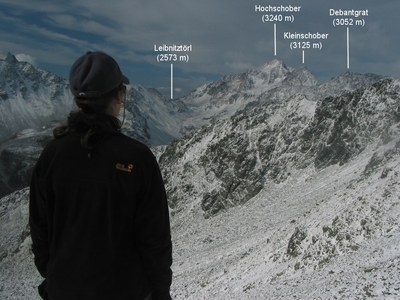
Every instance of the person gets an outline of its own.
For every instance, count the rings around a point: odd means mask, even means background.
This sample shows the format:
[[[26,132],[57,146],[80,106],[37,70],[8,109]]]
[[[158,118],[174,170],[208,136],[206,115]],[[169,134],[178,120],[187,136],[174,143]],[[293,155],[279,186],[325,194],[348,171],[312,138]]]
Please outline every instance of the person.
[[[172,247],[167,199],[162,177],[156,159],[147,146],[121,133],[121,123],[118,118],[126,95],[126,85],[130,82],[122,73],[116,61],[110,56],[102,52],[87,52],[72,65],[69,78],[71,90],[78,108],[70,113],[66,123],[54,129],[54,137],[43,150],[34,168],[30,186],[29,221],[35,265],[44,280],[39,287],[39,293],[43,299],[58,300],[79,300],[170,299],[170,287],[172,279]]]

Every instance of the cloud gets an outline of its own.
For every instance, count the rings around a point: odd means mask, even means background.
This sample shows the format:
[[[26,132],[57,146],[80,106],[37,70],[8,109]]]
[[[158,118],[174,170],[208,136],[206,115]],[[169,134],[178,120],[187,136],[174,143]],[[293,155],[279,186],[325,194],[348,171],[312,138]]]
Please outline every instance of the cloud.
[[[20,0],[16,1],[12,0],[0,0],[0,4],[6,4],[4,5],[15,7],[21,10],[27,10],[37,12],[45,12],[43,13],[52,12],[62,12],[66,10],[67,6],[67,2],[63,2],[43,0],[35,0],[35,2],[34,2],[30,0]]]
[[[265,63],[273,58],[273,25],[261,23],[261,14],[254,12],[254,4],[264,4],[265,0],[246,1],[218,0],[191,1],[183,0],[165,0],[142,1],[121,0],[114,3],[104,0],[73,0],[66,2],[38,0],[34,3],[29,0],[0,0],[4,4],[6,9],[0,12],[5,27],[11,30],[0,30],[0,48],[3,52],[26,53],[35,57],[38,64],[47,63],[69,66],[79,55],[88,50],[104,50],[124,63],[126,68],[134,73],[138,66],[143,74],[142,78],[149,78],[149,68],[153,73],[155,68],[164,69],[165,65],[158,63],[153,48],[154,44],[164,44],[180,43],[193,45],[189,63],[176,63],[175,68],[181,71],[182,82],[177,82],[177,87],[184,86],[188,88],[202,81],[204,77],[215,79],[221,75],[242,72]],[[322,51],[312,50],[306,51],[306,66],[314,73],[330,77],[345,71],[346,53],[345,49],[346,45],[345,28],[333,28],[332,19],[329,15],[329,8],[358,9],[369,9],[370,13],[365,28],[352,28],[352,45],[351,50],[353,71],[362,72],[372,72],[385,75],[400,70],[398,55],[400,51],[397,26],[389,26],[390,22],[397,24],[397,12],[400,6],[399,1],[387,0],[384,5],[373,0],[338,0],[333,3],[319,0],[294,0],[289,4],[302,6],[301,12],[297,15],[294,23],[278,22],[278,58],[284,61],[287,65],[297,67],[302,66],[300,51],[290,51],[289,41],[283,39],[283,31],[330,33],[329,39],[324,43]],[[168,72],[159,71],[157,76],[152,76],[153,86],[168,86]],[[286,5],[280,0],[269,0],[267,5]],[[150,85],[149,81],[139,83]],[[13,49],[5,48],[12,45]]]
[[[77,18],[69,14],[65,14],[53,13],[55,14],[50,14],[46,17],[48,17],[50,21],[52,21],[54,25],[65,28],[77,28],[78,26],[77,22]]]

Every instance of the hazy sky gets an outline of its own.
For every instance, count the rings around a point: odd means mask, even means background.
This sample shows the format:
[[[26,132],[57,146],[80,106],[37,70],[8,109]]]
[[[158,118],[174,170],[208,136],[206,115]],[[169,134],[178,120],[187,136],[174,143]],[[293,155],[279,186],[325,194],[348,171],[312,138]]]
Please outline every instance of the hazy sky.
[[[226,74],[238,73],[265,63],[274,58],[274,23],[277,29],[277,57],[289,66],[302,67],[302,50],[290,50],[290,41],[283,38],[284,32],[311,33],[329,33],[328,39],[322,41],[322,49],[305,49],[305,66],[322,81],[347,71],[346,26],[333,27],[333,17],[329,15],[330,9],[356,10],[368,10],[368,16],[356,19],[365,21],[365,26],[349,25],[350,39],[350,71],[362,73],[374,73],[399,77],[400,55],[399,23],[400,1],[396,0],[310,0],[296,1],[282,0],[278,1],[256,0],[168,0],[137,1],[129,0],[114,1],[94,0],[49,1],[43,0],[0,0],[0,53],[19,54],[18,58],[30,61],[42,68],[67,78],[70,65],[81,55],[89,50],[102,50],[116,58],[125,74],[134,82],[157,88],[168,94],[170,86],[170,62],[157,63],[154,45],[171,44],[191,44],[194,51],[188,52],[189,62],[174,62],[174,79],[175,95],[180,95],[206,82],[214,80]],[[262,13],[255,11],[255,5],[270,6],[301,6],[300,13],[293,13],[294,22],[261,22]],[[283,19],[293,14],[282,13]],[[317,41],[311,40],[311,47]],[[280,13],[274,13],[278,18]]]

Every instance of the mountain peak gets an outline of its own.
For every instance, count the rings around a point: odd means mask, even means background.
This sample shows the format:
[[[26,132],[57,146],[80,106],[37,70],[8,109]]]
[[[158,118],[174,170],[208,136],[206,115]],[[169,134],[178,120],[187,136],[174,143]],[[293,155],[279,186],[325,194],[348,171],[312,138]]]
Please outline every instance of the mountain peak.
[[[331,78],[331,80],[354,80],[362,78],[366,79],[379,80],[384,78],[384,76],[379,75],[371,73],[363,73],[365,74],[348,71],[345,71],[347,72],[342,73],[335,77]]]
[[[18,62],[17,58],[12,54],[9,52],[7,52],[7,54],[4,60],[7,62],[11,63],[15,63]]]
[[[364,88],[386,77],[369,73],[363,74],[347,71],[339,75],[330,79],[329,81],[324,83],[321,87],[327,88],[331,91],[335,91],[336,94],[338,90],[346,91],[350,91],[355,90],[360,88]]]
[[[287,69],[287,67],[284,63],[284,62],[278,59],[274,59],[270,61],[269,61],[257,68],[259,70],[265,73],[268,73],[272,71],[270,70],[274,70],[279,69],[279,70],[283,69]]]

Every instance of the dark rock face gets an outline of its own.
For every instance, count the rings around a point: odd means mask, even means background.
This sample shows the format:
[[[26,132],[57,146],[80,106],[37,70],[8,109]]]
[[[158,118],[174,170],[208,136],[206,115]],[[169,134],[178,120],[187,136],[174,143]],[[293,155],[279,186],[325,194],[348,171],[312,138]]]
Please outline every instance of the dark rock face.
[[[49,129],[44,131],[35,133],[33,136],[19,137],[2,145],[0,149],[0,175],[1,180],[0,185],[0,197],[8,194],[16,190],[19,190],[29,185],[32,172],[35,164],[43,148],[52,137]]]
[[[340,163],[341,164],[345,163],[352,157],[363,151],[368,143],[377,138],[382,136],[389,131],[391,126],[399,121],[398,113],[400,109],[399,95],[400,91],[399,87],[389,79],[385,79],[364,90],[358,90],[352,93],[347,93],[338,97],[329,97],[324,99],[318,103],[313,120],[304,132],[301,142],[305,145],[301,151],[312,153],[315,158],[315,166],[319,168],[332,164]]]
[[[11,174],[8,178],[7,183],[12,189],[20,189],[25,186],[28,181],[32,171],[31,165],[33,165],[35,160],[30,157],[25,157],[20,153],[12,152],[16,149],[6,149],[1,152],[0,156],[0,160],[6,173]]]
[[[243,203],[255,196],[263,188],[263,175],[260,167],[257,167],[257,154],[253,152],[249,146],[250,143],[249,136],[245,133],[232,132],[206,150],[205,154],[200,157],[201,164],[205,170],[206,176],[212,173],[221,181],[221,187],[204,193],[201,204],[202,208],[206,213],[205,216],[212,215],[225,208]]]
[[[297,256],[300,254],[300,250],[299,249],[301,245],[301,242],[307,237],[307,233],[305,229],[303,228],[296,227],[295,230],[295,231],[290,238],[289,241],[287,249],[287,253],[288,255],[296,257]]]

